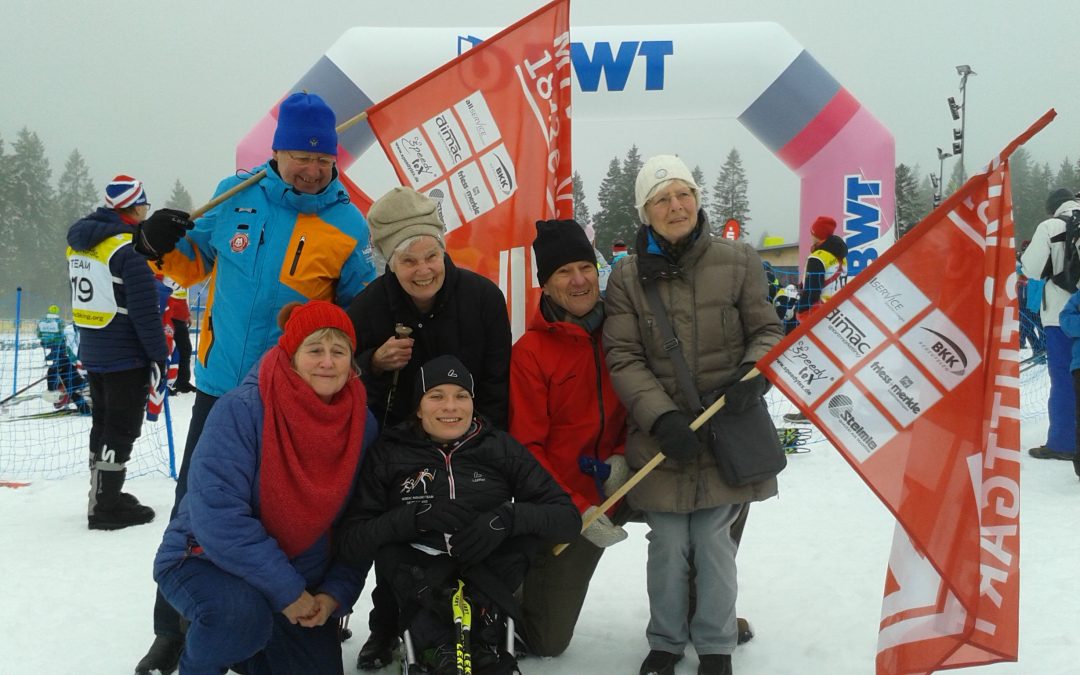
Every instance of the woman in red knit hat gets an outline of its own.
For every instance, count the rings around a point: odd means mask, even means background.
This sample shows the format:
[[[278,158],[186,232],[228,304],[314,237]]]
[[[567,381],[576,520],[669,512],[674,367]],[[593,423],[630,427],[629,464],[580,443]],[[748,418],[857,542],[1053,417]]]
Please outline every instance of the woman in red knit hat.
[[[343,673],[336,619],[350,611],[363,585],[363,576],[335,559],[329,536],[353,489],[363,450],[373,441],[377,431],[351,356],[356,348],[354,328],[343,310],[330,302],[315,301],[285,305],[278,318],[284,333],[239,386],[223,395],[210,413],[190,468],[189,488],[163,538],[154,563],[154,576],[165,598],[190,622],[179,664],[182,673],[220,673],[231,667],[244,672]]]

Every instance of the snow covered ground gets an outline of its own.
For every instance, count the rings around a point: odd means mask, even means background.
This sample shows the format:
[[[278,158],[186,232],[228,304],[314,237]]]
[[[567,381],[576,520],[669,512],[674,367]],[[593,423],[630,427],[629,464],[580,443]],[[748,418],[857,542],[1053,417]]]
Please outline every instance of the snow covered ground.
[[[734,668],[741,675],[864,675],[873,673],[881,598],[894,525],[888,513],[831,446],[819,441],[810,453],[793,456],[781,479],[781,498],[754,505],[739,555],[739,614],[751,619],[757,636],[734,654]],[[27,488],[0,488],[0,673],[11,675],[50,673],[111,674],[130,672],[151,641],[151,616],[154,588],[149,569],[172,501],[173,482],[164,476],[148,475],[130,481],[130,490],[162,515],[154,524],[115,532],[91,532],[86,529],[87,476],[76,475],[54,480],[35,479]],[[1080,615],[1080,483],[1067,462],[1032,460],[1025,453],[1022,466],[1022,570],[1019,662],[961,671],[989,675],[1074,675],[1079,672],[1077,619]],[[635,674],[648,649],[643,635],[648,615],[645,587],[645,527],[631,525],[631,538],[609,550],[601,561],[571,647],[559,659],[525,659],[520,666],[527,675]],[[355,655],[364,638],[369,600],[365,592],[352,625],[356,635],[344,645],[345,672],[354,672]],[[1022,448],[1038,445],[1045,439],[1046,420],[1036,416],[1024,420]],[[184,438],[192,396],[171,399],[177,438]],[[675,672],[684,675],[696,673],[697,659],[690,651]]]

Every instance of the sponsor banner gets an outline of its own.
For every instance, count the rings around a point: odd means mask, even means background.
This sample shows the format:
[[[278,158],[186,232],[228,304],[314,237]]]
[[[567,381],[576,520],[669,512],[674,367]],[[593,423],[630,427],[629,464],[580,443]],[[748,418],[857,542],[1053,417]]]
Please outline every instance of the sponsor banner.
[[[530,313],[537,307],[540,293],[529,270],[536,220],[573,218],[570,140],[571,67],[568,0],[557,0],[472,48],[435,71],[369,109],[368,121],[402,183],[433,197],[447,226],[447,251],[456,261],[498,283],[501,278],[515,337],[523,333]],[[526,259],[505,252],[524,249]],[[523,269],[502,269],[516,263]]]
[[[804,337],[798,340],[779,356],[773,364],[773,375],[786,380],[788,392],[808,404],[817,400],[841,375],[841,368],[834,363],[821,348],[809,339]]]
[[[878,675],[920,673],[1017,659],[1019,603],[1019,355],[1009,155],[1055,116],[1052,110],[951,197],[758,362],[757,367],[814,422],[897,519],[897,531],[885,584],[877,659]]]

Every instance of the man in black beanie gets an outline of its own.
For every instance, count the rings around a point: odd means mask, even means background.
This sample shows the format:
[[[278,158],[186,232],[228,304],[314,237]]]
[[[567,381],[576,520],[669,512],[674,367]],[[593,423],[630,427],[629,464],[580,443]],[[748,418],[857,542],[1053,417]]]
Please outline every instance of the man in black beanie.
[[[528,449],[570,495],[580,513],[591,512],[628,477],[623,457],[626,412],[613,390],[600,346],[600,328],[604,317],[595,252],[582,227],[574,220],[539,221],[533,247],[538,283],[544,289],[539,308],[526,331],[512,349],[510,383],[510,433]],[[523,585],[523,622],[519,628],[529,653],[541,656],[557,656],[569,645],[590,581],[604,548],[626,538],[626,532],[603,514],[558,557],[547,551],[532,565]]]

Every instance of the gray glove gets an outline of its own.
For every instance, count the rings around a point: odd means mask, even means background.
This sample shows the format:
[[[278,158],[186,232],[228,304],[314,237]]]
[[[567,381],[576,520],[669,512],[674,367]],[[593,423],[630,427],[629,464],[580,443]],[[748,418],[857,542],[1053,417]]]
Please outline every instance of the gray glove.
[[[606,514],[601,514],[599,518],[590,524],[582,533],[585,538],[597,547],[604,548],[623,541],[628,537],[628,533],[620,526],[614,525]],[[598,506],[590,506],[583,515],[583,520],[587,519],[598,510]]]
[[[612,455],[605,461],[611,468],[608,478],[604,480],[602,486],[605,498],[610,496],[616,492],[627,482],[631,475],[631,471],[623,455]]]

